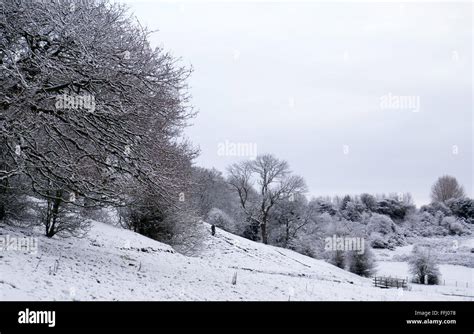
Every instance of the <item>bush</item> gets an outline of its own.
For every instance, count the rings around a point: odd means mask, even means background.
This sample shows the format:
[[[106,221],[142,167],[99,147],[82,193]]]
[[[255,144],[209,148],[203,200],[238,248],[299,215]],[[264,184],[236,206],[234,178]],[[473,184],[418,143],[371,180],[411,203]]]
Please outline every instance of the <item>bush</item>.
[[[68,194],[61,190],[55,191],[56,198],[48,198],[43,201],[38,202],[35,206],[39,214],[41,224],[45,227],[45,235],[50,238],[56,235],[63,237],[76,237],[80,238],[86,236],[86,235],[90,229],[91,224],[90,220],[81,216],[79,207],[69,202],[67,198]]]
[[[329,254],[328,258],[328,262],[342,269],[345,269],[346,261],[345,262],[344,252],[339,250],[335,250],[337,251],[331,251]]]
[[[461,235],[465,233],[464,228],[461,222],[458,221],[458,220],[453,217],[445,217],[443,220],[443,225],[444,223],[447,227],[451,235]]]
[[[315,198],[317,199],[313,199],[309,202],[309,206],[311,206],[314,208],[314,212],[318,214],[322,214],[327,213],[332,216],[332,215],[336,215],[337,211],[334,205],[330,200],[322,198]]]
[[[367,211],[371,212],[375,212],[377,208],[377,201],[374,196],[364,193],[365,194],[361,194],[360,199],[362,203],[365,207]]]
[[[348,267],[349,271],[363,277],[370,277],[374,275],[375,271],[375,265],[374,258],[370,247],[366,247],[364,252],[360,253],[357,251],[353,251],[349,252],[347,261],[348,263]]]
[[[244,230],[242,236],[247,239],[254,241],[259,241],[260,239],[260,224],[257,222],[246,217]]]
[[[342,217],[343,217],[348,220],[355,222],[360,222],[362,214],[366,208],[361,202],[353,201],[353,200],[346,203],[344,208],[341,212]]]
[[[193,256],[198,253],[202,246],[202,242],[205,238],[206,235],[209,235],[209,231],[205,229],[194,209],[183,205],[168,211],[164,221],[165,225],[170,227],[171,237],[169,243],[175,250],[182,254],[189,256]]]
[[[217,208],[212,208],[209,212],[207,216],[207,222],[210,224],[230,232],[233,232],[235,223],[234,222],[225,212]]]
[[[447,226],[442,224],[445,218],[442,212],[438,211],[433,215],[428,211],[421,211],[412,217],[410,222],[412,231],[424,237],[437,236],[445,236],[449,234],[449,230]]]
[[[380,214],[389,216],[392,220],[402,221],[410,211],[414,209],[414,207],[412,204],[404,202],[394,198],[385,198],[377,201],[377,207],[376,212]]]
[[[377,214],[373,214],[368,221],[366,231],[369,236],[372,248],[385,248],[392,249],[405,243],[403,235],[399,231],[397,227],[390,217],[385,215]]]
[[[389,244],[380,233],[376,232],[372,232],[369,237],[370,239],[371,247],[377,249],[382,249],[389,248]]]
[[[459,218],[463,218],[465,220],[470,223],[474,223],[474,200],[469,198],[458,198],[456,199],[451,199],[446,202],[446,204],[451,210],[454,215]]]
[[[158,206],[153,208],[151,207],[139,205],[131,206],[120,208],[119,211],[121,225],[126,228],[150,238],[163,242],[169,242],[172,236],[172,226],[164,222],[164,213]]]
[[[396,226],[390,217],[385,215],[379,214],[373,214],[369,220],[367,227],[368,231],[371,232],[377,232],[384,236],[388,234],[395,233],[397,232]]]
[[[153,239],[171,245],[179,252],[186,255],[193,255],[200,246],[205,232],[199,224],[200,220],[192,208],[186,206],[186,203],[173,203],[168,205],[160,201],[153,197],[144,196],[139,203],[119,209],[120,220],[122,226]]]
[[[435,285],[439,284],[440,278],[440,274],[438,266],[436,263],[433,255],[429,249],[427,249],[415,246],[409,259],[410,272],[413,276],[413,283],[425,284],[425,276],[427,279],[427,284],[431,285]]]
[[[424,205],[420,207],[420,212],[427,212],[434,216],[437,212],[441,212],[444,216],[450,216],[452,213],[452,211],[448,206],[441,202],[434,202],[427,205]]]

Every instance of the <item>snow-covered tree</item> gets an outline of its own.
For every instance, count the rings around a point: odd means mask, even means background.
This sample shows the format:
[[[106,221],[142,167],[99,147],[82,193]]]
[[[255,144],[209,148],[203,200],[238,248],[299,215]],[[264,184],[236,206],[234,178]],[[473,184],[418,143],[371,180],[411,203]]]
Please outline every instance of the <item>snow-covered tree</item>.
[[[395,247],[403,244],[403,236],[400,234],[396,224],[392,220],[389,216],[374,213],[371,217],[370,217],[366,227],[366,232],[369,237],[371,241],[371,246],[374,248],[387,248],[391,249]]]
[[[188,118],[194,115],[188,101],[186,81],[190,71],[177,65],[176,60],[161,49],[152,49],[148,42],[149,32],[130,18],[124,6],[104,0],[85,0],[71,7],[68,1],[23,1],[2,3],[0,45],[1,84],[0,95],[1,151],[8,165],[0,167],[0,180],[17,175],[24,176],[33,192],[47,202],[46,208],[53,208],[42,216],[54,221],[56,213],[62,206],[77,205],[93,206],[106,205],[123,205],[131,200],[129,188],[135,186],[151,193],[162,201],[172,202],[182,188],[180,173],[184,169],[172,161],[185,155],[189,161],[194,156],[187,144],[178,140]],[[77,201],[68,200],[72,195]]]
[[[433,254],[430,249],[426,249],[422,247],[416,246],[413,249],[413,250],[409,259],[410,272],[413,276],[413,282],[417,283],[424,284],[426,278],[426,283],[431,285],[435,285],[439,283],[440,279],[440,272],[437,264]]]
[[[470,198],[465,197],[463,198],[455,198],[447,200],[446,204],[455,216],[464,220],[470,223],[474,223],[474,200]]]
[[[406,216],[410,211],[416,209],[410,199],[411,197],[410,195],[406,195],[400,200],[399,196],[395,194],[391,195],[385,198],[385,196],[377,201],[377,208],[375,212],[385,215],[389,216],[392,220],[397,221],[403,221],[406,217]]]
[[[233,232],[235,230],[235,226],[233,226],[237,223],[228,215],[223,211],[217,208],[212,208],[209,212],[207,216],[207,221],[208,223],[216,226],[227,231]]]
[[[288,248],[291,246],[296,246],[293,242],[299,234],[307,234],[310,232],[305,227],[315,223],[314,218],[315,214],[314,207],[309,205],[304,195],[299,194],[290,199],[278,202],[275,206],[275,208],[270,217],[270,233],[273,243]],[[314,227],[311,232],[315,234]]]
[[[442,220],[441,225],[447,229],[451,235],[461,235],[465,233],[465,230],[461,222],[457,219],[454,217],[450,216],[448,217],[444,217]]]
[[[369,194],[365,193],[360,195],[360,200],[365,207],[367,211],[374,212],[376,211],[377,207],[377,202],[374,196],[373,196]]]
[[[313,198],[309,203],[310,206],[313,206],[316,213],[321,214],[327,213],[330,215],[334,215],[338,212],[337,211],[334,204],[332,202],[330,198],[325,198],[320,197],[316,198]]]
[[[80,216],[79,212],[79,207],[69,201],[69,195],[60,190],[57,190],[54,195],[57,198],[48,198],[46,202],[39,203],[35,205],[40,215],[40,220],[45,229],[45,235],[48,237],[52,237],[56,235],[64,237],[72,236],[77,237],[84,237],[89,230],[91,221]]]
[[[327,261],[332,264],[342,269],[345,269],[346,267],[346,261],[345,252],[341,250],[336,250],[329,252]]]
[[[432,187],[431,192],[431,198],[433,202],[441,202],[445,203],[447,200],[461,198],[465,196],[465,193],[463,188],[458,182],[456,178],[448,175],[443,175],[445,176],[440,177]]]
[[[390,217],[385,215],[379,214],[373,214],[370,218],[367,227],[367,229],[369,233],[373,232],[377,232],[383,235],[386,235],[391,234],[396,232],[396,226]]]
[[[360,276],[369,277],[373,276],[375,272],[375,264],[374,257],[372,251],[370,247],[365,247],[364,252],[354,251],[349,252],[347,257],[348,267],[349,271],[356,274]]]
[[[240,208],[239,199],[237,195],[223,176],[221,172],[215,169],[208,169],[200,167],[192,167],[192,178],[190,194],[192,202],[197,211],[197,214],[205,220],[211,222],[217,212],[228,222],[224,226],[216,225],[230,232],[241,235],[243,232],[242,224],[234,224],[238,221],[243,222],[245,217]]]
[[[274,208],[275,204],[290,199],[295,196],[306,191],[306,187],[304,181],[301,177],[291,174],[288,163],[269,154],[257,156],[255,160],[246,161],[234,164],[228,168],[229,176],[228,181],[238,194],[241,206],[249,220],[259,225],[261,233],[262,242],[268,244],[268,233],[267,228],[270,215]]]
[[[365,208],[365,207],[362,203],[357,200],[354,199],[349,201],[345,204],[344,209],[341,209],[340,214],[346,219],[354,222],[358,222],[361,221],[362,213],[364,212]]]

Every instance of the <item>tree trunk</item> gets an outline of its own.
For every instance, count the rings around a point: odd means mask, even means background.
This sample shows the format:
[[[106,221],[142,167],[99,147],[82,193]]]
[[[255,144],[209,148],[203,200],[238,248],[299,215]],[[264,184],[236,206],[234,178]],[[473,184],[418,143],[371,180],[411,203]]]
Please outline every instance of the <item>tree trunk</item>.
[[[268,244],[268,239],[266,227],[266,223],[262,223],[261,225],[261,229],[262,241],[264,244]]]
[[[50,215],[48,214],[49,218],[48,216],[49,221],[47,227],[46,236],[50,238],[54,236],[56,233],[56,225],[59,212],[59,208],[61,204],[62,200],[62,190],[57,190],[56,192],[56,196],[57,197],[52,200],[52,206]]]
[[[5,217],[7,208],[5,198],[0,198],[0,221],[2,221]],[[6,178],[6,179],[2,181],[2,185],[0,188],[0,194],[5,196],[6,197],[8,189],[8,178]]]
[[[288,248],[289,240],[290,236],[289,233],[290,235],[289,227],[289,223],[287,220],[286,224],[286,228],[285,243],[285,248]]]

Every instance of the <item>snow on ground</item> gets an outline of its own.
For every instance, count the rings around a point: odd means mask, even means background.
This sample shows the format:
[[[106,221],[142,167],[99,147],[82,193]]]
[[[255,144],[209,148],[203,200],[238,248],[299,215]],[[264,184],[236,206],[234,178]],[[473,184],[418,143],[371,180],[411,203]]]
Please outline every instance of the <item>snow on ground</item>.
[[[412,290],[420,291],[424,291],[428,289],[433,289],[442,293],[454,295],[471,296],[471,299],[474,300],[474,269],[463,266],[445,264],[441,264],[439,267],[441,274],[441,286],[429,287],[417,284],[412,284]],[[409,267],[407,262],[385,261],[377,262],[377,274],[381,276],[403,277],[409,277]]]
[[[419,291],[434,290],[444,294],[463,296],[467,296],[474,300],[474,268],[455,264],[441,263],[439,267],[441,275],[441,285],[434,287],[415,284],[411,285],[413,291]],[[377,249],[373,251],[376,255],[377,271],[377,276],[389,276],[403,278],[410,278],[409,266],[407,261],[413,248],[413,245],[405,245],[407,246],[398,247],[393,250],[383,249]],[[454,263],[463,262],[456,258],[463,257],[469,254],[466,249],[471,248],[474,244],[474,238],[470,237],[466,238],[424,238],[417,241],[424,245],[441,245],[438,249],[434,248],[437,257],[441,260],[450,261]],[[451,245],[453,240],[455,240],[456,250],[465,250],[464,252],[452,253],[454,250],[450,247],[444,245]]]
[[[176,252],[169,246],[124,229],[95,221],[87,238],[48,239],[39,232],[7,226],[0,226],[0,237],[37,238],[39,247],[36,254],[12,250],[0,251],[0,300],[303,300],[473,300],[471,298],[431,287],[425,287],[421,290],[383,289],[373,287],[370,279],[362,278],[320,260],[316,260],[288,250],[256,243],[217,229],[216,236],[206,235],[201,251],[193,257],[187,257]],[[237,274],[237,284],[231,284],[233,276]],[[209,225],[204,223],[202,227],[209,231]]]
[[[396,247],[396,248],[392,250],[386,249],[375,249],[373,250],[375,254],[378,261],[394,261],[394,258],[397,258],[408,257],[412,251],[413,247],[412,243],[409,245],[402,246],[400,247]]]

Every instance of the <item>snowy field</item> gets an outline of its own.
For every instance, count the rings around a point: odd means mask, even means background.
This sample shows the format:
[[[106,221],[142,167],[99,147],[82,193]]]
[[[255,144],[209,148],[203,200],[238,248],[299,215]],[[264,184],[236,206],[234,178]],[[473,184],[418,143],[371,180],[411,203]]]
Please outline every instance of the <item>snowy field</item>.
[[[85,239],[49,239],[43,236],[40,231],[34,232],[6,226],[0,226],[0,237],[37,238],[39,248],[36,254],[10,250],[0,253],[0,300],[283,300],[383,300],[474,300],[467,290],[449,286],[412,286],[412,290],[374,288],[370,279],[362,278],[320,260],[316,260],[291,251],[250,241],[217,229],[216,237],[208,234],[199,253],[192,257],[187,257],[176,252],[169,246],[124,229],[95,221],[91,231]],[[380,263],[380,269],[388,274],[393,269],[397,273],[405,268],[396,268],[396,263]],[[209,225],[203,223],[203,228],[209,231]],[[231,283],[236,274],[236,285]]]
[[[442,293],[460,296],[467,296],[474,300],[474,268],[460,265],[441,263],[439,267],[441,275],[439,286],[425,286],[417,284],[411,284],[412,291],[427,291],[436,290]],[[409,268],[407,259],[413,249],[413,245],[406,245],[408,246],[399,247],[394,250],[374,250],[377,261],[377,275],[403,278],[410,277]],[[455,263],[462,262],[455,258],[470,255],[467,251],[463,252],[466,248],[472,248],[474,241],[473,237],[470,237],[456,240],[456,248],[459,254],[452,254],[453,250],[448,247],[439,247],[441,253],[437,255],[442,259]],[[453,243],[449,238],[442,239],[436,238],[419,240],[421,244],[428,245],[436,244],[440,245]]]
[[[444,293],[461,296],[470,296],[473,301],[474,299],[474,269],[457,265],[442,265],[438,265],[441,273],[441,286],[425,286],[417,284],[412,284],[411,286],[414,291],[436,290],[442,293]],[[402,277],[400,278],[409,277],[409,270],[408,263],[404,262],[388,261],[382,261],[377,263],[377,274],[382,276]]]

